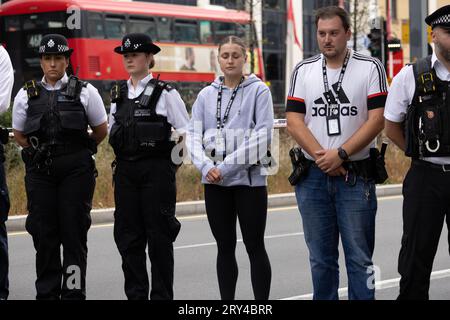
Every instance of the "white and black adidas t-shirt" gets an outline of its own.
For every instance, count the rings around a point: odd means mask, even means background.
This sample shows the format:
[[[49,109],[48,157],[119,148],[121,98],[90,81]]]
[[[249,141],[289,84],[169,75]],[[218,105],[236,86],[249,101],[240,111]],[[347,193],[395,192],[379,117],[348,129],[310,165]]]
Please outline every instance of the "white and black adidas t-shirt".
[[[377,108],[384,108],[386,100],[388,89],[385,71],[383,65],[377,59],[351,51],[351,54],[338,97],[336,91],[338,84],[341,69],[331,69],[327,66],[327,74],[330,87],[339,104],[341,132],[340,136],[328,136],[326,117],[329,108],[326,98],[322,70],[322,54],[307,59],[298,64],[292,73],[287,101],[286,112],[296,112],[305,114],[305,123],[321,146],[325,149],[335,149],[343,145],[368,119],[368,111]],[[349,158],[354,161],[369,158],[369,149],[375,145],[375,141],[364,149]],[[314,158],[306,155],[310,159]]]

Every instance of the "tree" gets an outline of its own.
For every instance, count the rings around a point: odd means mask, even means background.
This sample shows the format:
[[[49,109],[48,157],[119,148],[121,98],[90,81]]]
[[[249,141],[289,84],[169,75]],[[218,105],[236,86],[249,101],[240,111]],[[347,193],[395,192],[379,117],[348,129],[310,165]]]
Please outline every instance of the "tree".
[[[351,8],[352,8],[351,12],[352,22],[353,44],[353,48],[356,52],[357,49],[358,35],[366,34],[368,30],[369,24],[369,9],[370,4],[367,2],[369,1],[350,0]]]

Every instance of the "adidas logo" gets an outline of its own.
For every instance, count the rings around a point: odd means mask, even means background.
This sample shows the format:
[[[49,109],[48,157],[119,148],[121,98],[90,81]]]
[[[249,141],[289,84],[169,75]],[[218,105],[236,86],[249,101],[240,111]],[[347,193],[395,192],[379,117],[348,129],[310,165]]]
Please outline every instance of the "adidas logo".
[[[339,93],[338,101],[340,105],[339,110],[340,116],[348,117],[351,116],[358,116],[358,108],[355,106],[350,106],[350,101],[347,96],[345,92],[343,86]],[[326,103],[325,92],[322,97],[314,101],[314,105],[315,105],[312,109],[312,116],[315,117],[319,116],[324,117],[328,116],[335,115],[329,107],[328,109],[328,104]],[[332,86],[334,94],[336,97],[337,83]]]

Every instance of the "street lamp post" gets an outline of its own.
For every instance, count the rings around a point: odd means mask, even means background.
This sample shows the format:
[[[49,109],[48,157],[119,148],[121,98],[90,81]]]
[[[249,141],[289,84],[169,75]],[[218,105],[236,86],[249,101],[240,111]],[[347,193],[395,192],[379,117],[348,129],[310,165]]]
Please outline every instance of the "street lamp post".
[[[253,74],[254,72],[255,57],[254,56],[254,40],[255,42],[254,35],[254,23],[253,14],[254,16],[253,0],[249,0],[249,4],[250,6],[249,10],[250,16],[250,42],[249,46],[250,50],[250,73]]]

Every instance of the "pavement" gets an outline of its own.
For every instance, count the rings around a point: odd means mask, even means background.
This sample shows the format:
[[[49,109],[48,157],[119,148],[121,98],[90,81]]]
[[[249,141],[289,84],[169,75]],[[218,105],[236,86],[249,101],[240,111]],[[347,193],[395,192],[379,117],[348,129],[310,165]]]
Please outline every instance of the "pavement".
[[[176,213],[177,217],[189,216],[193,215],[204,214],[206,213],[205,205],[204,201],[190,201],[188,202],[178,202],[176,205]],[[290,206],[297,206],[295,193],[285,193],[281,194],[268,195],[268,208],[276,208]],[[103,209],[95,209],[91,211],[92,225],[103,224],[113,223],[114,221],[113,212],[114,214],[114,208],[107,208]],[[8,232],[18,232],[25,231],[25,223],[27,215],[21,215],[17,216],[10,216],[6,224]],[[396,184],[394,185],[383,185],[377,186],[376,191],[378,197],[395,196],[402,194],[402,184]]]

